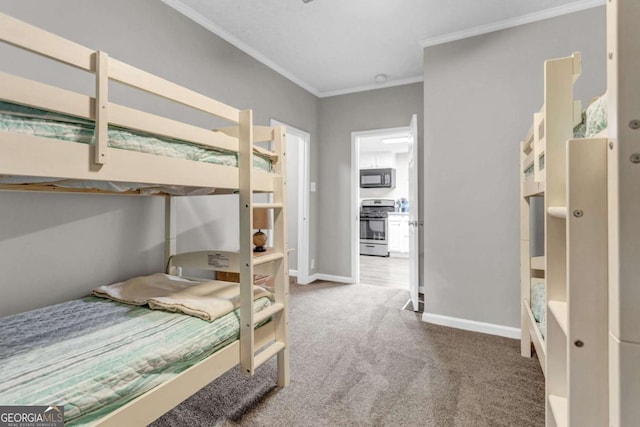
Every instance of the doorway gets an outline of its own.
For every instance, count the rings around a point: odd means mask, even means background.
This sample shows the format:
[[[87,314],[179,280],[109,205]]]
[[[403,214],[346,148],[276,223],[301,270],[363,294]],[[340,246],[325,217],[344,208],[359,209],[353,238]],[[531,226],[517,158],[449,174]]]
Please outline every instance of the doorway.
[[[309,261],[309,200],[310,178],[309,174],[310,150],[310,134],[271,118],[270,126],[284,126],[286,130],[286,154],[287,210],[287,227],[288,245],[290,253],[289,258],[289,272],[290,276],[296,277],[299,284],[310,284],[309,272],[310,268]]]
[[[353,282],[402,288],[409,291],[410,300],[406,306],[415,311],[421,311],[419,288],[418,265],[419,259],[418,224],[417,116],[413,114],[409,126],[357,132],[352,132],[352,217],[355,221],[352,227],[352,278]]]

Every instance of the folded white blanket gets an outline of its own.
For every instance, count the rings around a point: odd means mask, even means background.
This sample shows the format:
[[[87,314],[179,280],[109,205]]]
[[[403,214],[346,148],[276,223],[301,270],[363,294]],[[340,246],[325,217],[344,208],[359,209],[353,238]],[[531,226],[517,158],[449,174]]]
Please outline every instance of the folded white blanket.
[[[199,282],[165,274],[158,273],[148,276],[138,277],[111,285],[103,285],[93,290],[93,295],[128,304],[139,305],[148,304],[151,309],[159,309],[167,311],[185,313],[205,320],[212,321],[234,310],[239,306],[240,298],[240,284],[220,281],[207,281]],[[271,293],[260,287],[253,286],[253,300],[264,296],[271,298]]]

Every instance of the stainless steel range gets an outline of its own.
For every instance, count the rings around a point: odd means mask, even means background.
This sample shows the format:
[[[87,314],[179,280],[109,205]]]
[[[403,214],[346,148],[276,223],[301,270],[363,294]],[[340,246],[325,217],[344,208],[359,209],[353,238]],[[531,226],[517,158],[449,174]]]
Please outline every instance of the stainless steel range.
[[[395,211],[395,201],[390,199],[367,199],[362,201],[360,212],[360,255],[366,255],[389,257],[388,244],[388,222],[387,213]]]

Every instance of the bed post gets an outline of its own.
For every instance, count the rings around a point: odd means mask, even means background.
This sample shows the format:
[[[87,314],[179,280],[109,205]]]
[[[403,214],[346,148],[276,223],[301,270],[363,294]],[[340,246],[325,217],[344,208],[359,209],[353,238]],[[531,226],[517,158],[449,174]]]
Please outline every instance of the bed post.
[[[94,103],[95,125],[94,163],[101,165],[107,163],[108,129],[108,102],[109,72],[109,57],[105,52],[97,51],[94,55],[95,66],[96,92]]]
[[[609,0],[607,4],[607,20],[608,132],[610,141],[608,153],[609,213],[609,345],[610,425],[617,427],[637,424],[640,414],[640,312],[640,287],[637,282],[640,275],[640,191],[638,187],[640,180],[640,81],[638,77],[640,66],[640,39],[637,28],[640,17],[640,3],[636,0]]]
[[[288,326],[289,292],[288,246],[287,231],[286,198],[286,142],[285,127],[278,126],[273,129],[275,150],[280,160],[276,166],[275,171],[278,175],[274,184],[274,202],[283,206],[274,212],[274,230],[275,234],[274,247],[278,250],[282,250],[283,258],[279,260],[274,273],[275,293],[276,303],[283,304],[284,308],[276,319],[276,341],[284,344],[284,348],[277,355],[278,369],[278,386],[283,387],[289,385],[289,335]]]
[[[529,328],[529,320],[526,305],[530,299],[531,289],[530,238],[530,200],[525,194],[524,187],[525,173],[523,166],[526,157],[525,152],[525,146],[528,141],[521,141],[520,170],[520,262],[521,277],[520,281],[521,295],[521,355],[525,357],[532,357],[531,340],[531,334]],[[538,355],[539,359],[545,355]]]
[[[254,360],[254,321],[253,298],[253,279],[254,275],[252,238],[253,218],[253,123],[251,110],[242,110],[239,115],[239,172],[240,246],[240,364],[242,372],[246,375],[253,375],[255,369]]]
[[[177,253],[176,240],[176,209],[174,199],[170,196],[165,196],[165,269],[168,265],[170,257]],[[176,272],[167,272],[171,274],[176,274]]]

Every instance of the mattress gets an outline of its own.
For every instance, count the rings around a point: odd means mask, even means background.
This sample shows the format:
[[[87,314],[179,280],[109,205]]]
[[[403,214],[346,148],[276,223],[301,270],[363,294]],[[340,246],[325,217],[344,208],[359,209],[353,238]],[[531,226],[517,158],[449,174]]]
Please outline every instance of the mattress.
[[[93,121],[4,101],[0,101],[0,131],[25,134],[42,137],[88,144],[93,144],[95,125]],[[108,146],[114,148],[216,164],[237,167],[238,163],[237,153],[209,148],[205,148],[188,142],[114,126],[108,126]],[[271,171],[271,161],[265,156],[254,154],[253,161],[255,167],[265,171]]]
[[[7,405],[64,405],[66,425],[83,425],[91,423],[171,378],[239,338],[239,316],[238,309],[212,322],[181,314],[151,310],[145,307],[127,305],[94,297],[87,297],[0,319],[0,403]],[[259,298],[254,303],[255,310],[259,311],[271,305],[269,298]]]
[[[542,337],[545,337],[546,327],[546,308],[545,285],[544,279],[531,278],[531,307],[532,313]]]
[[[591,103],[585,112],[585,137],[593,137],[602,131],[607,128],[608,121],[607,98],[606,94],[592,101]]]
[[[593,137],[602,131],[607,128],[608,119],[607,102],[606,94],[593,100],[582,114],[582,121],[574,129],[574,138],[588,138]]]

